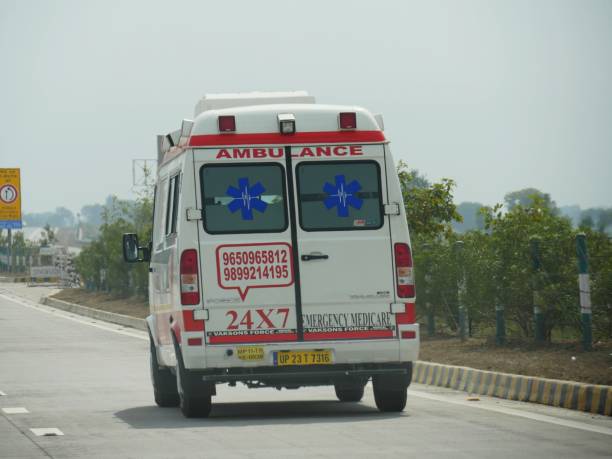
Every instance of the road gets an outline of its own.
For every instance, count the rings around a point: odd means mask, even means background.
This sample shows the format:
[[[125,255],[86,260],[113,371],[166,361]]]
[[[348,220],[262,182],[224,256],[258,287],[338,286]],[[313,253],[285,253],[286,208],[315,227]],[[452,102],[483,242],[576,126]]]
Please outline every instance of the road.
[[[15,289],[0,284],[0,458],[144,458],[238,458],[343,457],[352,458],[415,457],[458,458],[549,457],[559,458],[612,457],[612,419],[561,409],[481,397],[481,401],[466,401],[466,393],[414,384],[410,389],[407,410],[400,414],[381,414],[376,410],[369,385],[363,403],[343,404],[336,401],[332,388],[312,388],[293,391],[220,386],[210,419],[184,419],[177,408],[157,408],[153,402],[148,370],[148,345],[144,333],[58,311],[35,303],[44,289],[17,292],[29,299],[14,297]],[[37,436],[29,429],[54,428],[64,435]],[[11,413],[10,408],[25,408],[26,413]]]

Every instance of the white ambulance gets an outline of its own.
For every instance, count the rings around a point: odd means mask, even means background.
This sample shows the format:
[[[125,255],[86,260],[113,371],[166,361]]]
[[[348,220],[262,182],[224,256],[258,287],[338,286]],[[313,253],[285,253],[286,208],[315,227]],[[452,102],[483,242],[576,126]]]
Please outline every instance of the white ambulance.
[[[331,385],[341,402],[361,401],[367,381],[372,380],[376,406],[383,411],[403,411],[419,344],[419,329],[415,319],[415,292],[411,247],[399,180],[380,118],[359,107],[316,104],[305,92],[208,95],[197,105],[195,120],[184,120],[180,130],[158,138],[159,156],[152,242],[141,248],[135,234],[124,234],[123,247],[126,262],[150,262],[150,315],[147,320],[151,343],[151,370],[155,399],[159,406],[179,406],[186,417],[208,416],[216,384],[241,382],[250,387],[298,388],[304,386]]]

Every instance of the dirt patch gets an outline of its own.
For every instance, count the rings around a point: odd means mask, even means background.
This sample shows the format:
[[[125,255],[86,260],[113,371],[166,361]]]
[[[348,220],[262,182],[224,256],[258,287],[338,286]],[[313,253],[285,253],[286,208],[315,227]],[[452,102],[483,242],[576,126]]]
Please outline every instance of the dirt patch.
[[[132,297],[121,297],[107,293],[97,292],[92,292],[82,289],[65,289],[52,296],[53,298],[93,308],[115,313],[122,314],[139,318],[145,318],[149,313],[149,306],[147,301],[142,298]]]
[[[420,360],[448,364],[471,367],[483,370],[495,371],[555,379],[576,381],[597,384],[612,385],[612,342],[599,342],[594,345],[594,350],[590,352],[583,352],[579,343],[571,342],[549,344],[538,346],[530,342],[512,341],[503,347],[498,347],[483,339],[472,339],[462,342],[456,338],[447,338],[433,339],[427,338],[421,342]]]

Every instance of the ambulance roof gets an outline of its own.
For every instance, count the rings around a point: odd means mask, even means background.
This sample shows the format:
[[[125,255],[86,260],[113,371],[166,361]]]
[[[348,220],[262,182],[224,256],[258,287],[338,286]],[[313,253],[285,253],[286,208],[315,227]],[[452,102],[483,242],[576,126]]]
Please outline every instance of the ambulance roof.
[[[295,118],[296,132],[327,132],[339,130],[339,114],[345,112],[352,112],[356,113],[357,131],[380,131],[381,129],[373,115],[366,109],[354,106],[293,103],[291,104],[278,104],[247,106],[240,106],[215,110],[211,109],[201,113],[195,118],[191,135],[219,134],[218,117],[225,115],[234,115],[236,125],[236,134],[245,133],[275,133],[279,131],[278,114],[292,114]]]
[[[243,106],[294,103],[307,103],[314,104],[316,99],[305,91],[286,91],[284,92],[258,92],[236,93],[214,94],[207,94],[196,104],[194,117],[196,117],[204,111],[228,108]]]

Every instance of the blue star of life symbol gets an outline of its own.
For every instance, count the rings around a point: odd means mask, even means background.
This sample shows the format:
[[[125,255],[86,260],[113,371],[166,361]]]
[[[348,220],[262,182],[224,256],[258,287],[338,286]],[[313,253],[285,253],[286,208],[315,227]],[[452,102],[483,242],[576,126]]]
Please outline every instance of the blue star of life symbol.
[[[241,216],[243,220],[253,220],[253,209],[254,209],[262,213],[267,209],[267,203],[262,200],[261,196],[266,190],[260,182],[250,187],[248,178],[239,178],[238,183],[238,188],[230,185],[227,189],[226,194],[234,199],[227,205],[231,213],[235,213],[239,208],[241,211]]]
[[[355,195],[361,188],[360,183],[356,180],[354,180],[348,184],[346,184],[346,180],[344,175],[335,175],[335,186],[326,181],[323,189],[328,195],[324,202],[324,204],[328,210],[334,207],[337,207],[337,215],[340,217],[349,217],[349,206],[359,210],[363,204],[363,200],[356,197]]]

